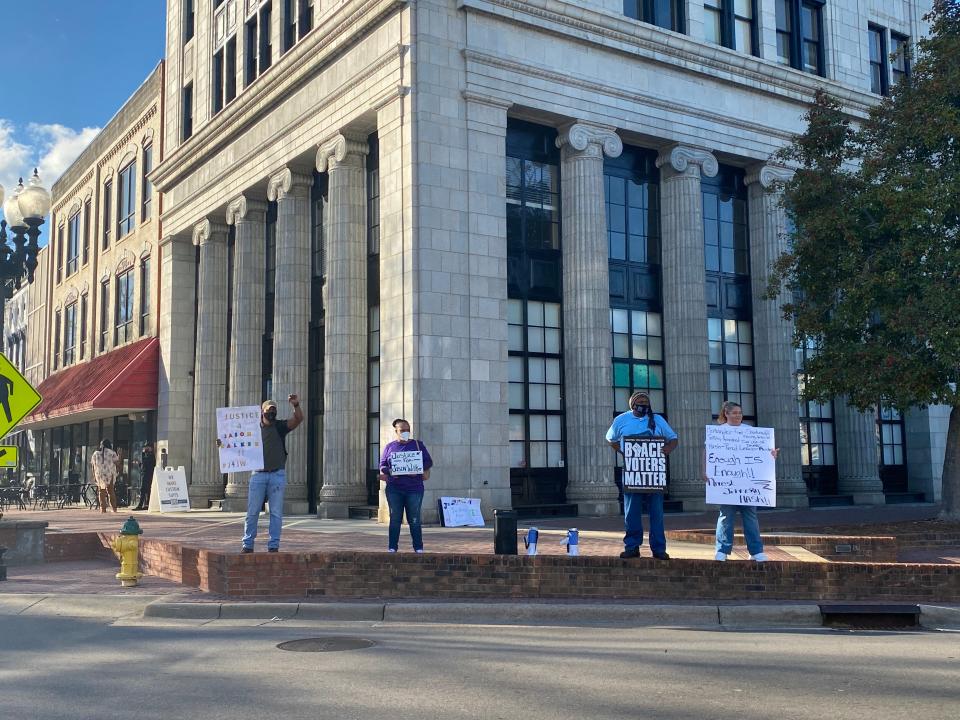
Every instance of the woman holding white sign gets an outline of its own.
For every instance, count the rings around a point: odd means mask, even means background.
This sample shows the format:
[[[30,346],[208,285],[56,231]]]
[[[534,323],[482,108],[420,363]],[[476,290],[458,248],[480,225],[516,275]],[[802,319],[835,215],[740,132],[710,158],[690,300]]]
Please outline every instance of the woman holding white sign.
[[[398,552],[400,530],[404,512],[407,517],[413,549],[418,553],[423,553],[421,510],[424,493],[424,481],[429,479],[432,458],[422,442],[412,439],[410,423],[406,420],[398,417],[392,424],[397,438],[384,448],[380,462],[380,479],[386,481],[386,495],[390,516],[388,536],[388,552]]]
[[[748,505],[721,505],[716,532],[716,551],[715,560],[724,562],[733,550],[735,516],[738,510],[741,514],[745,539],[751,559],[757,562],[765,562],[769,559],[764,550],[756,509]],[[732,401],[726,401],[722,404],[717,420],[718,424],[733,428],[742,427],[743,413],[741,405]],[[710,482],[706,469],[706,452],[704,458],[704,481]],[[771,448],[771,453],[775,460],[780,449]]]

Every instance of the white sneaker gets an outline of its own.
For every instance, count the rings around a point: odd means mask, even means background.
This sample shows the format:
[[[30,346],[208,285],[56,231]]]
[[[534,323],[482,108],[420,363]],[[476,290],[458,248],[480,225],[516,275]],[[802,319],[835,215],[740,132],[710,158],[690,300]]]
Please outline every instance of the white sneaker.
[[[388,548],[388,553],[395,553],[399,552],[395,549],[390,548],[389,550]]]
[[[715,556],[715,560],[721,562],[723,562],[727,560],[728,555],[725,553],[721,552],[717,552]]]
[[[415,553],[419,554],[423,554],[424,552],[423,548],[418,550],[416,550]]]
[[[762,562],[766,562],[770,559],[763,551],[754,555],[751,555],[751,559],[759,563]]]

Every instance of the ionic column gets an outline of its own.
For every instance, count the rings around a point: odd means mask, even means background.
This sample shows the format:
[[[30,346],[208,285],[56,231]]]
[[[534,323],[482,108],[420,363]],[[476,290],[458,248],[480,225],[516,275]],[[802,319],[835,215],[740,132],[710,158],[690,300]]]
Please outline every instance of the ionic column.
[[[574,122],[561,130],[556,142],[561,151],[563,255],[564,370],[565,374],[564,403],[567,428],[567,500],[578,504],[580,515],[613,515],[619,512],[618,494],[613,475],[614,458],[603,439],[613,414],[608,251],[603,168],[604,155],[617,158],[623,151],[622,141],[610,128]]]
[[[882,482],[879,477],[876,420],[875,412],[861,412],[846,404],[846,398],[835,399],[834,405],[836,444],[838,468],[838,493],[853,496],[854,504],[885,504]]]
[[[167,236],[160,241],[160,308],[164,309],[159,315],[160,354],[157,415],[157,442],[156,453],[159,461],[161,450],[167,450],[167,463],[175,467],[184,466],[189,480],[192,476],[192,445],[194,414],[193,400],[194,395],[196,296],[195,278],[196,266],[196,251],[191,237]]]
[[[206,508],[211,500],[223,498],[223,477],[219,470],[219,461],[216,443],[216,408],[224,406],[226,399],[227,331],[228,300],[227,295],[227,226],[205,219],[194,227],[194,244],[200,247],[199,270],[197,288],[197,325],[193,412],[194,424],[190,495],[191,507]]]
[[[715,176],[719,169],[716,158],[708,151],[682,146],[673,146],[662,151],[656,162],[660,172],[663,307],[667,411],[670,425],[679,435],[679,447],[670,455],[670,498],[684,501],[684,510],[705,508],[705,494],[701,465],[706,424],[711,422],[705,279],[705,265],[701,173],[709,177]]]
[[[777,166],[764,165],[756,168],[745,177],[748,188],[749,235],[753,316],[753,341],[757,420],[759,426],[774,428],[776,443],[780,450],[777,460],[777,506],[782,507],[804,507],[808,505],[806,486],[802,474],[799,423],[797,411],[797,369],[793,341],[793,324],[783,318],[779,300],[764,299],[773,262],[789,249],[785,213],[780,203],[779,182],[788,181],[794,172]]]
[[[278,402],[281,417],[289,417],[293,411],[287,400],[289,394],[297,394],[305,417],[309,417],[308,381],[309,377],[309,329],[311,305],[311,261],[310,194],[313,180],[311,175],[286,168],[269,179],[267,193],[269,200],[277,202],[276,255],[272,389],[273,398]],[[288,456],[286,466],[286,487],[284,513],[303,514],[308,513],[307,483],[307,463],[308,427],[306,423],[285,439]]]
[[[232,317],[229,372],[229,406],[259,405],[262,393],[262,349],[264,326],[263,304],[265,289],[265,231],[266,203],[241,195],[229,204],[226,214],[226,224],[235,226],[232,296]],[[246,508],[247,489],[250,473],[228,473],[224,507],[228,511],[240,511]]]
[[[365,460],[367,427],[367,296],[366,163],[368,144],[365,137],[339,135],[317,152],[317,170],[328,173],[328,229],[329,234],[326,278],[323,451],[324,482],[319,497],[318,515],[327,518],[347,518],[349,505],[366,504]]]

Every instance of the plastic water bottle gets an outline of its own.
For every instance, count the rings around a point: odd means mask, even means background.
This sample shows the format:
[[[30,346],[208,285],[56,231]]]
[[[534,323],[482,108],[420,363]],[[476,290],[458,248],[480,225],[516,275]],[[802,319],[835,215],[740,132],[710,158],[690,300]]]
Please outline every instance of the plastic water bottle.
[[[524,540],[524,544],[527,550],[528,555],[533,556],[537,554],[538,530],[535,526],[528,530]]]

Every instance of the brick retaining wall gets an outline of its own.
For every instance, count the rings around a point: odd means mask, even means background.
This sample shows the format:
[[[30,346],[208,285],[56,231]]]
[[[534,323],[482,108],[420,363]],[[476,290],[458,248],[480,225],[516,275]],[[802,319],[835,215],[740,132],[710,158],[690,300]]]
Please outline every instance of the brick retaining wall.
[[[625,561],[615,557],[519,556],[426,553],[422,554],[343,551],[303,553],[226,553],[184,546],[171,541],[145,540],[140,548],[143,571],[192,587],[237,598],[392,599],[572,599],[689,601],[766,600],[960,603],[960,566],[931,564],[778,562],[758,563],[693,560],[660,561],[649,559]],[[48,536],[48,558],[53,556],[51,545],[71,548],[56,552],[61,559],[78,559],[84,548],[89,557],[110,557],[108,547],[115,534],[78,533]]]

